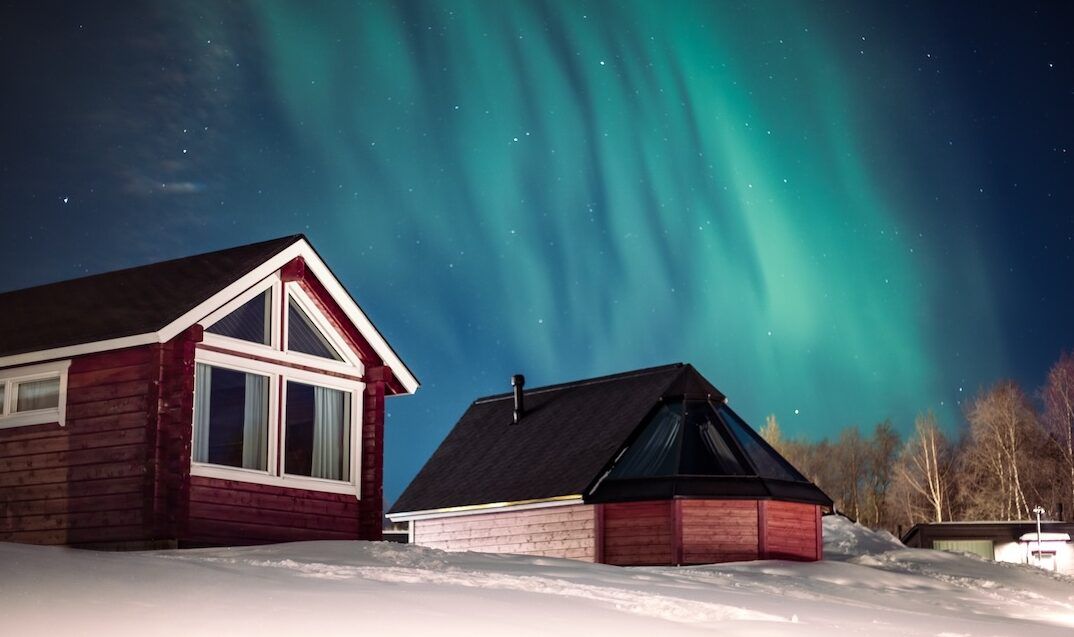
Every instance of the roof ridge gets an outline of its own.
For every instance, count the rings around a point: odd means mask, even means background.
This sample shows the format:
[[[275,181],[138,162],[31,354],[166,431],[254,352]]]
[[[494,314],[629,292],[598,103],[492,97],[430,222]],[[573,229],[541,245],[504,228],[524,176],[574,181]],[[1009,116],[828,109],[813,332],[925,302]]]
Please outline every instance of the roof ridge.
[[[86,281],[99,277],[108,276],[154,266],[192,259],[279,242],[282,249],[291,245],[301,239],[309,242],[303,233],[298,233],[261,241],[183,256],[112,270],[66,279],[0,292],[0,297],[55,285]]]
[[[613,381],[653,374],[678,368],[685,368],[687,364],[679,362],[674,363],[596,377],[571,381],[538,387],[531,389],[525,389],[525,394],[530,395],[572,388],[581,387]],[[513,392],[501,393],[478,398],[472,404],[480,404],[513,398]]]

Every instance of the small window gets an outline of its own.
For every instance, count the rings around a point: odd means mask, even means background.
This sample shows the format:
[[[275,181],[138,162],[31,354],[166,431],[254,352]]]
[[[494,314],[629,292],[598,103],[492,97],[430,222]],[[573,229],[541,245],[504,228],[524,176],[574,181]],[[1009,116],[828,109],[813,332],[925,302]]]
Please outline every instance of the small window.
[[[56,423],[65,425],[66,389],[66,376],[71,361],[57,362],[4,370],[0,370],[0,428]]]
[[[287,381],[284,468],[285,474],[341,481],[350,481],[351,394],[340,390],[291,381]]]
[[[42,380],[26,381],[17,384],[15,406],[14,413],[19,413],[51,409],[56,409],[59,404],[60,381],[59,376]]]
[[[301,309],[293,298],[289,298],[288,311],[288,350],[339,361],[343,360],[306,313]]]
[[[206,328],[207,332],[256,343],[267,345],[271,343],[271,290],[266,290]]]
[[[269,410],[269,377],[200,363],[196,365],[194,403],[193,459],[197,462],[262,471],[267,470],[267,457]]]

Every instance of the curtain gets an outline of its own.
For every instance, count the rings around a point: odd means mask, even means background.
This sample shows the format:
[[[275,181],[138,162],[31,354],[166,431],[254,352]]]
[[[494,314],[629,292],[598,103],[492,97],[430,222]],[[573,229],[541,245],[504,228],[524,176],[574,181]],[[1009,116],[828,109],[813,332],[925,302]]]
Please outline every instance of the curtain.
[[[665,406],[653,418],[639,437],[631,446],[610,473],[611,477],[646,477],[675,474],[677,468],[679,443],[683,420],[680,406],[670,408]]]
[[[197,462],[208,462],[209,438],[210,403],[212,368],[207,365],[198,363],[196,367],[194,397],[194,421],[193,442],[194,448],[193,459]]]
[[[338,390],[314,386],[314,409],[312,469],[311,473],[313,477],[337,480],[349,480],[348,450],[350,434],[349,406],[346,393]]]
[[[265,470],[267,455],[267,397],[268,377],[252,374],[245,374],[245,399],[243,419],[243,428],[242,451],[243,455],[242,468]]]
[[[43,380],[18,383],[17,388],[17,397],[15,405],[15,411],[20,412],[56,408],[58,404],[60,380],[57,378]]]

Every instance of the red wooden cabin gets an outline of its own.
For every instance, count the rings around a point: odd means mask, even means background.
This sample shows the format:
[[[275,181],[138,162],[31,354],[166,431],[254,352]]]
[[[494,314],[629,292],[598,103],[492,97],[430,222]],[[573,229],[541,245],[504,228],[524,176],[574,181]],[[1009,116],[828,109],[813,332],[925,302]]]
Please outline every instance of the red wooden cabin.
[[[417,381],[302,235],[63,282],[0,294],[0,541],[120,548],[227,545],[318,539],[380,539],[382,512],[384,397],[415,392]]]
[[[412,542],[437,548],[557,556],[618,565],[678,565],[761,559],[819,560],[822,555],[821,508],[831,508],[831,500],[764,441],[726,403],[725,397],[690,365],[678,364],[524,391],[521,377],[515,377],[515,392],[476,400],[387,514],[394,521],[409,521]]]

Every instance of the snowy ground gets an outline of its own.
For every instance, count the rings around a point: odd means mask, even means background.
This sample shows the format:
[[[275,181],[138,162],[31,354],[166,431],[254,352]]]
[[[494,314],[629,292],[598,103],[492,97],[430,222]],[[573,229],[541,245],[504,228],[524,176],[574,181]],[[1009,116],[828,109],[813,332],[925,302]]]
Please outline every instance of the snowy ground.
[[[683,568],[621,568],[554,559],[444,552],[412,546],[354,542],[310,542],[250,548],[134,553],[104,553],[0,543],[0,635],[106,634],[111,635],[309,635],[320,637],[343,634],[458,635],[820,635],[1039,636],[1074,636],[1074,580],[1023,566],[992,563],[977,558],[902,547],[892,536],[869,532],[842,519],[825,518],[826,561],[808,564],[772,561]]]

